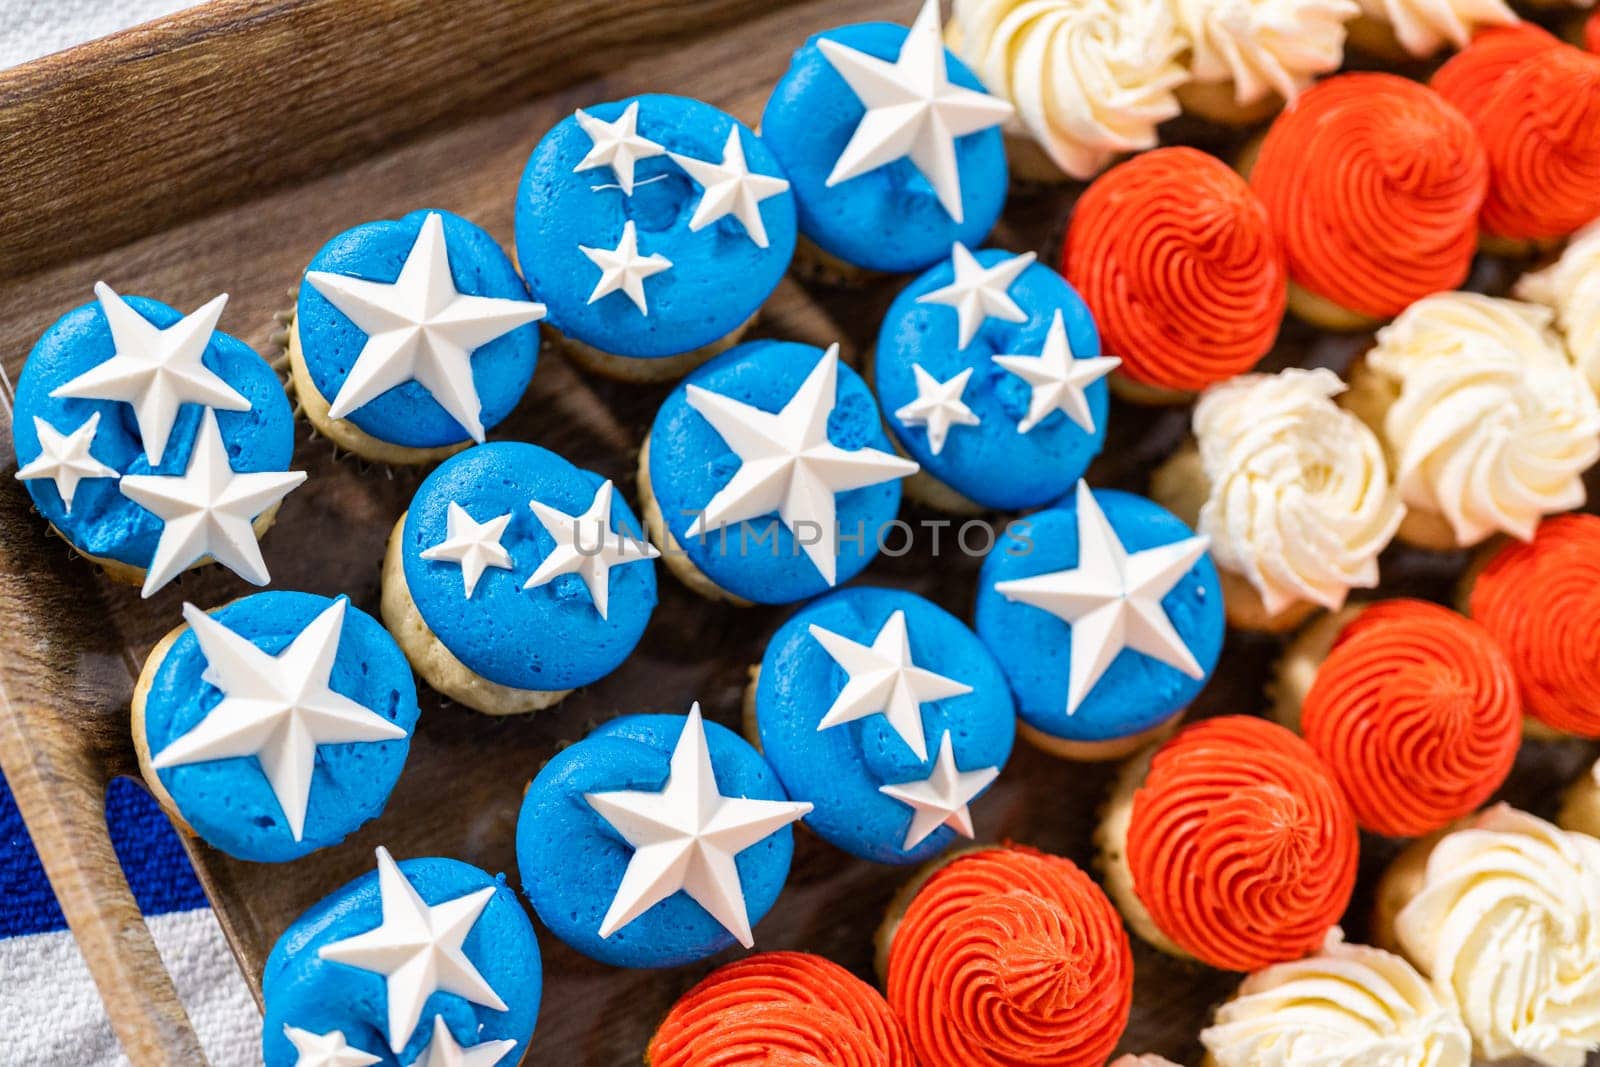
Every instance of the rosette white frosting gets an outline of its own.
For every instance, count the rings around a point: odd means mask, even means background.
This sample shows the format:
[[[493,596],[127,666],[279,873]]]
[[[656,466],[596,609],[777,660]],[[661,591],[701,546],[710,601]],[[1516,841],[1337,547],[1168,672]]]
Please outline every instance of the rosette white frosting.
[[[1175,0],[1179,22],[1191,45],[1190,69],[1195,81],[1203,83],[1233,82],[1235,102],[1246,106],[1274,91],[1289,102],[1318,75],[1337,69],[1342,63],[1346,22],[1361,12],[1356,0]]]
[[[1363,13],[1370,18],[1389,24],[1402,47],[1410,54],[1419,58],[1430,56],[1447,44],[1459,49],[1467,45],[1475,31],[1484,27],[1515,24],[1519,19],[1504,0],[1359,0]]]
[[[1600,394],[1600,222],[1594,222],[1574,235],[1557,261],[1545,269],[1525,275],[1516,285],[1514,293],[1518,298],[1550,307],[1555,313],[1555,323],[1564,337],[1569,355],[1596,392]]]

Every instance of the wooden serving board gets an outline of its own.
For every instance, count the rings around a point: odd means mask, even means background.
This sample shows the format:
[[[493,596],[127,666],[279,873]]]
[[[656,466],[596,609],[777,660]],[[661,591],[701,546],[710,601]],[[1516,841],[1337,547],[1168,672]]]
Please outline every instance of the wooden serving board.
[[[754,124],[771,86],[809,32],[870,17],[910,21],[916,0],[528,0],[277,0],[227,0],[0,76],[0,358],[13,381],[33,341],[58,315],[88,299],[95,279],[190,310],[220,290],[232,295],[221,326],[270,356],[300,271],[327,237],[359,222],[437,206],[474,218],[509,247],[517,175],[539,136],[575,107],[649,90],[697,95]],[[150,646],[177,621],[183,600],[213,607],[249,589],[218,567],[191,573],[150,600],[108,581],[51,535],[13,477],[9,404],[0,405],[0,760],[126,1049],[137,1064],[196,1064],[204,1061],[118,868],[104,829],[103,792],[111,777],[136,774],[126,712],[133,680]],[[636,654],[616,673],[545,713],[493,720],[427,694],[409,761],[385,815],[341,845],[288,865],[243,864],[191,840],[190,855],[253,989],[272,942],[304,907],[373,866],[372,848],[385,843],[398,856],[451,855],[516,879],[512,837],[523,786],[552,754],[610,716],[639,711],[683,712],[697,698],[711,716],[736,727],[741,688],[785,609],[735,609],[700,601],[662,572],[660,607]],[[276,587],[350,596],[375,613],[384,538],[422,474],[363,466],[300,426],[295,460],[312,477],[286,501],[263,546]],[[602,1067],[638,1063],[653,1028],[677,995],[718,962],[660,972],[617,971],[583,959],[545,934],[545,999],[527,1063]],[[854,861],[801,831],[788,889],[757,931],[758,947],[816,950],[871,980],[873,929],[907,871]],[[586,380],[547,350],[525,401],[492,436],[539,442],[633,490],[636,450],[665,391]],[[1112,769],[1060,763],[1021,745],[997,786],[976,808],[979,840],[1026,842],[1091,863],[1091,835]],[[1197,1032],[1237,978],[1173,961],[1136,943],[1136,1001],[1123,1048],[1197,1061]],[[788,279],[765,308],[753,335],[842,343],[847,359],[864,355],[898,281],[850,292],[808,288]],[[1188,410],[1116,407],[1092,483],[1144,491],[1149,470],[1185,436]],[[1222,663],[1193,713],[1258,712],[1280,641],[1230,633]],[[945,554],[935,567],[924,550],[875,562],[863,580],[911,588],[969,616],[978,561]],[[1549,817],[1559,790],[1596,756],[1592,745],[1529,743],[1502,795]],[[1056,262],[1060,230],[1079,185],[1017,196],[993,242]],[[1384,559],[1385,593],[1448,599],[1466,557],[1393,551]],[[1320,364],[1342,368],[1368,337],[1324,337],[1291,322],[1265,367]],[[1348,932],[1363,937],[1373,881],[1397,846],[1369,839]],[[1511,276],[1506,265],[1484,262],[1474,285],[1500,293]],[[1180,120],[1169,139],[1193,139]]]

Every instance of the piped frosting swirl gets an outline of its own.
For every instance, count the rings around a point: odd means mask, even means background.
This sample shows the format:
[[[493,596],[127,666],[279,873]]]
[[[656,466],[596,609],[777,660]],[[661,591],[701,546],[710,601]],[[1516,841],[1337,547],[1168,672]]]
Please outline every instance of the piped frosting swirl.
[[[1189,67],[1197,83],[1232,82],[1236,104],[1246,107],[1273,92],[1291,103],[1315,76],[1338,69],[1343,58],[1346,22],[1361,10],[1355,0],[1176,0],[1176,11],[1191,48]]]
[[[1447,45],[1464,49],[1472,39],[1474,32],[1484,27],[1515,25],[1518,17],[1503,0],[1359,0],[1364,16],[1388,24],[1402,48],[1411,55],[1420,58],[1431,56]]]
[[[1544,269],[1522,276],[1514,290],[1516,298],[1547,306],[1555,312],[1555,323],[1562,334],[1570,357],[1596,392],[1600,395],[1600,221],[1586,227],[1571,239],[1557,261]]]

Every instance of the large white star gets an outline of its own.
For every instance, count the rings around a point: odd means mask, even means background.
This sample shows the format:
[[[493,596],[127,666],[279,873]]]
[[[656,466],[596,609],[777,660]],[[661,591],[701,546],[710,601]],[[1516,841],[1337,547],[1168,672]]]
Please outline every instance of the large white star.
[[[586,511],[578,515],[571,515],[537,500],[529,500],[529,506],[546,530],[556,540],[556,546],[529,578],[523,588],[537,588],[564,574],[577,574],[584,582],[602,619],[608,616],[610,569],[615,566],[658,557],[661,553],[647,541],[618,534],[612,529],[610,517],[614,492],[613,482],[606,480],[598,489]]]
[[[1017,354],[995,355],[993,361],[1029,384],[1031,388],[1028,414],[1018,423],[1018,431],[1025,434],[1058,409],[1086,432],[1093,433],[1095,428],[1086,393],[1086,388],[1110,373],[1122,361],[1115,357],[1096,357],[1077,359],[1073,357],[1061,312],[1056,310],[1041,352],[1035,356]]]
[[[586,802],[635,849],[598,932],[605,939],[681,889],[748,949],[754,944],[742,885],[735,860],[736,855],[812,811],[810,803],[760,800],[725,796],[718,790],[698,703],[693,705],[670,758],[668,779],[660,792],[622,791],[585,794]]]
[[[98,428],[100,412],[95,410],[85,422],[69,434],[62,434],[43,418],[34,415],[33,422],[41,450],[40,455],[18,470],[14,477],[24,481],[45,478],[53,480],[66,511],[70,515],[78,485],[82,480],[119,477],[119,471],[93,457],[91,450]]]
[[[640,255],[635,224],[631,219],[626,221],[618,246],[611,250],[580,245],[579,250],[593,263],[601,269],[601,275],[587,302],[592,304],[613,292],[621,291],[633,302],[641,314],[648,316],[648,306],[643,284],[645,279],[668,270],[673,263],[662,254]]]
[[[939,304],[954,308],[958,315],[958,349],[964,349],[973,339],[987,318],[992,317],[1014,323],[1026,321],[1028,316],[1009,295],[1009,288],[1023,271],[1035,261],[1036,254],[1029,252],[1004,259],[986,269],[965,246],[958,242],[951,247],[954,279],[950,284],[918,297],[916,302]]]
[[[731,481],[714,495],[686,532],[691,537],[776,511],[792,532],[799,521],[814,524],[821,536],[801,539],[803,549],[829,586],[835,583],[838,536],[835,494],[910,475],[919,469],[916,463],[876,449],[843,450],[830,442],[826,428],[835,405],[839,346],[831,345],[781,411],[772,413],[693,384],[687,387],[687,403],[707,420],[742,462]]]
[[[132,405],[144,450],[152,467],[161,463],[180,405],[191,402],[222,410],[245,411],[251,407],[247,399],[201,361],[228,298],[224,293],[169,327],[158,329],[102,281],[93,288],[109,327],[114,347],[113,356],[51,391],[52,398],[97,399],[124,402]]]
[[[437,213],[428,213],[395,281],[380,282],[324,271],[307,272],[305,280],[368,337],[329,408],[330,418],[341,419],[395,387],[417,380],[474,441],[482,442],[481,403],[472,375],[471,353],[508,332],[544,317],[546,306],[527,300],[466,295],[457,289],[451,271],[442,217]]]
[[[507,1006],[463,951],[463,942],[496,892],[494,885],[430,906],[422,899],[383,846],[377,849],[382,924],[367,932],[322,946],[318,957],[382,975],[386,981],[388,1009],[388,1036],[392,1052],[398,1053],[405,1046],[420,1019],[426,999],[440,991],[461,997],[471,1003],[506,1012]]]
[[[517,1044],[512,1040],[491,1040],[464,1048],[459,1044],[441,1015],[435,1015],[432,1037],[423,1055],[416,1062],[416,1067],[495,1067]]]
[[[607,166],[611,168],[624,195],[631,195],[634,188],[635,166],[637,161],[667,153],[663,146],[637,133],[639,102],[635,100],[629,104],[618,119],[609,123],[590,115],[581,109],[575,112],[574,118],[591,140],[591,149],[574,168],[574,173]]]
[[[304,471],[234,472],[213,410],[205,409],[185,473],[181,476],[125,475],[118,484],[122,494],[163,520],[164,524],[142,588],[142,597],[149,597],[196,561],[209,557],[255,585],[264,585],[270,580],[252,523],[307,478]]]
[[[908,426],[925,425],[930,450],[936,456],[942,452],[949,430],[955,425],[978,425],[981,419],[960,399],[974,368],[967,367],[945,382],[940,382],[917,363],[912,365],[917,391],[917,397],[895,411],[896,418]]]
[[[766,248],[769,243],[759,204],[788,190],[790,183],[782,178],[751,172],[747,165],[739,128],[736,124],[730,129],[720,165],[675,153],[669,155],[704,191],[689,224],[690,232],[696,232],[731,213],[743,226],[757,247]]]
[[[928,779],[879,786],[880,792],[913,808],[913,817],[902,845],[903,850],[912,849],[941,826],[948,825],[967,838],[975,836],[968,804],[998,777],[999,768],[991,766],[972,771],[960,771],[955,762],[951,735],[947,730],[942,736],[938,753]]]
[[[1043,609],[1070,624],[1070,677],[1066,714],[1072,715],[1124,647],[1142,653],[1199,680],[1205,674],[1160,603],[1207,550],[1208,538],[1199,536],[1128,554],[1086,484],[1080,480],[1076,494],[1078,564],[1073,568],[997,583],[994,589],[1008,600]]]
[[[949,83],[937,0],[926,0],[906,37],[895,63],[890,63],[827,38],[819,39],[819,48],[867,110],[826,181],[830,187],[906,156],[933,187],[943,207],[957,224],[963,221],[962,194],[954,141],[958,137],[996,126],[1012,114],[1012,105],[994,97]]]
[[[293,1067],[367,1067],[381,1062],[380,1058],[348,1044],[343,1032],[336,1029],[321,1035],[285,1024],[283,1032],[298,1054]]]
[[[455,562],[461,569],[465,597],[470,599],[486,568],[511,569],[512,563],[509,551],[504,547],[501,540],[512,517],[509,513],[481,522],[475,521],[465,509],[452,499],[448,506],[446,539],[419,552],[422,559]]]

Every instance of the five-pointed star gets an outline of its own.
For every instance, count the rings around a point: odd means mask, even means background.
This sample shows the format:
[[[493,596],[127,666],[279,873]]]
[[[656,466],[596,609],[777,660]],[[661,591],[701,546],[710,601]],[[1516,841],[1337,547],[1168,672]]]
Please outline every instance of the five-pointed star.
[[[590,115],[581,109],[575,112],[575,119],[592,141],[591,149],[574,168],[575,173],[606,166],[611,168],[624,195],[631,195],[634,187],[635,165],[638,160],[667,154],[663,146],[637,133],[639,102],[635,100],[629,104],[618,119],[609,123]]]
[[[182,613],[196,636],[207,665],[202,680],[220,690],[222,698],[197,725],[167,745],[151,762],[156,770],[201,762],[255,756],[284,814],[295,842],[302,838],[319,745],[382,741],[406,737],[405,729],[329,687],[348,600],[341,596],[306,626],[281,653],[271,655],[188,602]]]
[[[181,476],[125,475],[118,484],[122,494],[163,520],[164,524],[141,590],[146,599],[195,562],[208,556],[255,585],[267,584],[269,576],[252,523],[307,478],[304,471],[234,472],[213,410],[205,409],[185,473]]]
[[[875,714],[883,714],[891,728],[901,737],[919,760],[927,760],[928,754],[920,704],[970,693],[973,687],[917,666],[913,663],[904,611],[896,610],[887,619],[868,647],[812,623],[808,631],[847,674],[846,683],[816,727],[818,732]]]
[[[687,387],[687,403],[706,419],[742,462],[732,479],[717,492],[687,530],[689,537],[775,512],[793,532],[798,521],[814,524],[821,536],[801,539],[803,549],[829,586],[835,584],[838,536],[835,494],[915,474],[918,464],[868,446],[855,451],[839,448],[828,439],[827,424],[835,405],[839,345],[831,345],[781,411],[772,413],[693,384]]]
[[[906,36],[897,60],[892,64],[825,37],[817,43],[823,54],[867,109],[826,181],[829,187],[906,157],[930,183],[947,213],[959,224],[964,219],[955,138],[998,125],[1013,113],[1011,105],[997,98],[949,83],[940,25],[939,0],[927,0]]]
[[[69,434],[62,434],[43,418],[34,415],[33,422],[41,450],[39,455],[16,472],[15,477],[23,481],[44,478],[52,479],[62,500],[66,512],[70,515],[78,485],[83,479],[116,478],[120,472],[93,457],[91,450],[98,428],[100,412],[95,410],[83,424]]]
[[[525,589],[539,587],[564,574],[576,574],[583,580],[602,619],[608,616],[609,574],[611,567],[658,557],[661,553],[647,541],[613,532],[610,518],[614,492],[613,482],[606,480],[598,489],[586,511],[578,515],[571,515],[537,500],[529,500],[529,506],[546,530],[556,540],[556,546],[524,584]]]
[[[1122,361],[1114,357],[1073,358],[1061,311],[1056,310],[1041,352],[1035,356],[1017,354],[995,355],[993,361],[1030,384],[1031,390],[1028,415],[1018,422],[1018,431],[1025,434],[1058,409],[1086,432],[1093,433],[1095,428],[1086,393],[1086,388],[1112,371]]]
[[[388,1007],[388,1037],[394,1053],[404,1048],[417,1024],[429,995],[441,991],[500,1012],[508,1008],[461,948],[464,941],[497,890],[492,886],[433,905],[426,904],[384,847],[377,848],[382,923],[369,931],[325,945],[318,950],[319,957],[385,976]]]
[[[461,569],[465,597],[470,599],[486,568],[512,569],[510,553],[500,542],[513,515],[509,513],[481,522],[475,521],[465,509],[452,499],[448,506],[446,539],[420,552],[421,559],[456,562]]]
[[[598,932],[605,939],[681,889],[748,949],[754,942],[736,859],[736,855],[812,811],[810,803],[750,799],[725,796],[718,791],[698,702],[692,707],[670,759],[668,778],[661,792],[625,791],[585,794],[587,803],[635,850]]]
[[[471,355],[478,348],[515,329],[544,317],[545,306],[528,300],[485,297],[460,293],[452,276],[442,216],[429,213],[394,282],[380,282],[337,273],[311,270],[305,280],[368,337],[329,408],[330,418],[341,419],[395,387],[414,380],[478,443],[484,441],[480,399],[472,376]]]
[[[751,172],[747,166],[739,125],[734,125],[730,130],[720,165],[671,152],[670,157],[704,190],[689,224],[690,232],[695,232],[731,213],[744,227],[757,247],[766,248],[769,242],[759,206],[761,202],[786,191],[791,184],[783,178]]]
[[[441,1015],[435,1015],[431,1040],[424,1053],[416,1062],[416,1067],[495,1067],[517,1044],[512,1040],[491,1040],[464,1048],[459,1044]]]
[[[902,846],[903,851],[912,849],[941,826],[947,825],[969,839],[975,836],[968,804],[997,778],[1000,769],[992,766],[972,771],[960,771],[955,762],[951,734],[947,731],[942,736],[938,753],[928,779],[880,786],[880,792],[913,808],[913,817]]]
[[[610,250],[579,245],[579,250],[593,263],[601,269],[601,275],[587,302],[592,304],[613,292],[622,291],[634,304],[641,314],[648,315],[648,306],[643,284],[645,279],[665,271],[672,267],[672,262],[661,254],[640,255],[635,224],[631,219],[626,221],[618,247]]]
[[[285,1024],[283,1032],[298,1054],[293,1067],[367,1067],[381,1062],[379,1057],[349,1045],[342,1031],[336,1029],[321,1035]]]
[[[251,407],[248,400],[201,361],[227,300],[227,294],[220,295],[171,326],[158,329],[102,281],[93,288],[111,333],[115,355],[51,391],[52,398],[101,399],[128,403],[133,407],[142,445],[152,467],[161,464],[180,405],[191,402],[222,410],[245,411]]]
[[[1023,271],[1035,261],[1036,255],[1030,252],[1003,259],[991,267],[984,267],[964,245],[958,242],[952,246],[953,282],[919,297],[916,302],[939,304],[953,307],[958,315],[958,349],[964,349],[976,335],[986,318],[992,317],[1013,323],[1027,321],[1027,315],[1009,295],[1009,288]]]
[[[1070,674],[1066,713],[1072,716],[1123,648],[1131,649],[1175,668],[1192,678],[1204,678],[1204,672],[1160,603],[1206,551],[1209,539],[1199,536],[1128,554],[1086,484],[1080,480],[1076,493],[1078,564],[1073,568],[997,583],[994,589],[1007,599],[1042,609],[1070,624]]]
[[[940,382],[918,363],[912,365],[918,396],[895,411],[895,417],[908,426],[925,425],[930,450],[936,456],[942,452],[949,431],[953,425],[978,425],[981,419],[960,399],[974,368],[967,367],[945,382]]]

